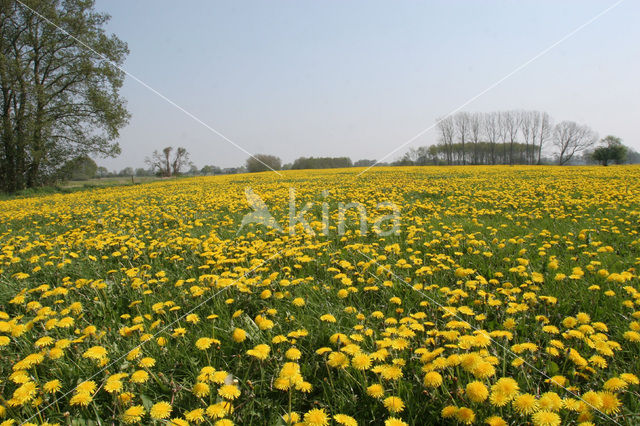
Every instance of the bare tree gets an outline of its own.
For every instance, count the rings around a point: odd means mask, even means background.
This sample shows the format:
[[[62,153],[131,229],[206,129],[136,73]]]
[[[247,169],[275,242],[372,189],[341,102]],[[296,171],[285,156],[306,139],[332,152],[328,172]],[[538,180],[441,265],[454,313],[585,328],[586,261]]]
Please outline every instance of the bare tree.
[[[173,175],[179,175],[183,167],[184,167],[192,163],[189,160],[189,154],[185,148],[179,147],[176,151],[173,160],[171,164],[172,170]]]
[[[513,150],[514,144],[517,140],[520,131],[521,121],[521,113],[518,111],[508,111],[504,113],[504,129],[510,145],[509,156],[509,164],[512,165],[513,163]]]
[[[154,151],[151,158],[146,158],[145,163],[149,165],[153,170],[158,172],[165,177],[169,177],[180,174],[182,168],[189,164],[190,164],[189,155],[186,149],[180,146],[175,152],[173,159],[171,159],[171,152],[173,151],[173,147],[169,146],[164,148],[161,152]]]
[[[570,161],[576,153],[584,150],[596,143],[598,136],[592,129],[585,125],[580,125],[574,122],[568,121],[564,121],[555,126],[553,134],[553,144],[557,147],[558,151],[559,164],[563,165]]]
[[[525,162],[527,164],[531,164],[532,160],[532,155],[533,149],[531,148],[534,144],[534,141],[536,133],[535,125],[536,123],[536,113],[532,111],[523,111],[520,113],[521,127],[520,125],[521,131],[525,145],[524,159],[521,158],[521,162]]]
[[[544,112],[539,112],[539,124],[537,129],[538,139],[538,151],[537,164],[540,164],[541,160],[541,155],[543,147],[552,137],[553,123],[551,118],[548,113]]]
[[[481,113],[471,113],[469,116],[470,132],[471,140],[473,143],[473,152],[472,163],[477,165],[478,161],[478,145],[481,140],[483,129],[483,121]]]
[[[454,121],[451,116],[447,116],[437,121],[437,127],[440,134],[439,138],[441,143],[445,145],[446,149],[446,155],[448,165],[452,164],[452,150],[455,132],[455,126]]]
[[[454,117],[455,126],[456,132],[457,137],[461,144],[462,148],[462,164],[466,164],[466,160],[465,141],[469,139],[471,125],[470,122],[470,117],[469,113],[465,112],[458,112]]]
[[[496,144],[500,138],[500,126],[499,113],[493,112],[485,114],[484,113],[483,122],[484,135],[486,139],[490,146],[490,158],[491,164],[496,164],[496,154],[495,150]]]
[[[508,131],[508,127],[507,125],[509,113],[508,111],[499,111],[497,117],[498,131],[499,139],[502,144],[503,148],[502,157],[502,162],[503,164],[507,162],[507,151]]]

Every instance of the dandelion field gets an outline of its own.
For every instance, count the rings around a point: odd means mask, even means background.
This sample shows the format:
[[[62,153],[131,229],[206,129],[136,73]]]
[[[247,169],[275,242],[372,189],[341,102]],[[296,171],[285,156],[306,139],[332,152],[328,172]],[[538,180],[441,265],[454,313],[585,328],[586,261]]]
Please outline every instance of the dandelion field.
[[[637,269],[640,262],[640,167],[494,167],[375,168],[359,177],[354,169],[218,176],[186,179],[0,202],[0,424],[142,424],[371,425],[472,424],[552,426],[562,424],[640,424],[640,286]],[[248,211],[246,187],[260,196],[283,230],[241,222]],[[378,204],[387,202],[399,206],[399,232],[375,232],[372,225],[389,211]],[[291,188],[295,188],[297,211],[309,202],[305,217],[315,236],[300,226],[287,230]],[[340,203],[359,203],[367,211],[365,233],[360,228],[358,209],[345,210],[345,228],[339,227]],[[328,229],[320,217],[328,211]]]

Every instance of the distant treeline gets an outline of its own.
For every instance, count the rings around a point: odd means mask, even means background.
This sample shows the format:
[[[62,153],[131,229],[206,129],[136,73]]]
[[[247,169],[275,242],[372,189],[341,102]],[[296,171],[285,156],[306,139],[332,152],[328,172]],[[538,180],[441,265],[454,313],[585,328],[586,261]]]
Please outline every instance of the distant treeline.
[[[352,167],[353,163],[351,159],[347,157],[320,157],[316,158],[312,157],[300,157],[293,162],[290,169],[319,169]]]

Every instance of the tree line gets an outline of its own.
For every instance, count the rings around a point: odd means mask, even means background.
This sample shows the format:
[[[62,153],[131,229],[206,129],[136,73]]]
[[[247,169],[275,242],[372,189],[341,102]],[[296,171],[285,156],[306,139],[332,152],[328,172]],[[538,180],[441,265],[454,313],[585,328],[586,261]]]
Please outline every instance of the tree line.
[[[587,126],[570,121],[563,121],[554,125],[553,120],[547,112],[513,110],[490,112],[461,112],[437,120],[438,144],[411,149],[403,158],[405,163],[422,164],[511,164],[540,164],[545,162],[544,154],[547,147],[551,146],[555,149],[553,153],[558,164],[563,165],[573,160],[576,155],[594,145],[598,139],[597,133]]]

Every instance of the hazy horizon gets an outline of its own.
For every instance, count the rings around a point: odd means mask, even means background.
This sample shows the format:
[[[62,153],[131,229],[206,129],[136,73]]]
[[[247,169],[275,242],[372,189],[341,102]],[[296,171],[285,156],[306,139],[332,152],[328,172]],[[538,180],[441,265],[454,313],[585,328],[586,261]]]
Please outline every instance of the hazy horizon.
[[[524,2],[431,2],[427,3],[347,2],[192,2],[97,0],[96,9],[113,16],[106,28],[128,43],[131,52],[123,67],[251,153],[274,154],[287,163],[301,156],[347,156],[354,160],[380,158],[436,121],[614,3],[610,1]],[[639,28],[640,4],[627,0],[464,108],[468,111],[527,109],[546,111],[557,121],[570,120],[586,124],[603,136],[611,134],[621,137],[626,144],[640,151],[640,130],[635,123],[640,112],[640,91],[636,76],[640,74]],[[208,164],[224,167],[243,165],[247,155],[127,76],[122,92],[132,116],[129,125],[122,129],[119,140],[123,153],[115,159],[96,159],[99,165],[112,169],[144,167],[144,158],[167,145],[186,147],[198,168]],[[431,131],[384,161],[392,161],[411,148],[436,143],[436,131]]]

